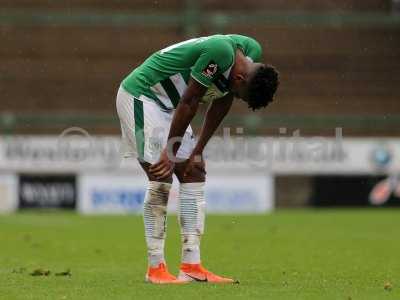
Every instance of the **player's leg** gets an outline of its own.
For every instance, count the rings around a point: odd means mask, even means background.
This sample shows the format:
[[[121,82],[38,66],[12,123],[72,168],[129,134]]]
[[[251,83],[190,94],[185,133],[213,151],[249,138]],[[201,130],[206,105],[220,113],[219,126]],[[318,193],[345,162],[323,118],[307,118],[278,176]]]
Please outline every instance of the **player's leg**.
[[[162,136],[162,132],[157,132],[157,125],[161,128],[165,126],[163,123],[164,119],[158,108],[155,104],[144,102],[134,98],[123,90],[119,90],[117,98],[117,109],[121,124],[123,140],[123,144],[125,156],[132,156],[137,157],[141,165],[149,180],[145,194],[143,215],[149,267],[146,276],[146,280],[153,283],[179,283],[174,276],[169,273],[166,267],[164,256],[164,249],[166,234],[167,212],[167,206],[170,188],[171,188],[172,178],[169,178],[161,182],[152,177],[148,170],[149,166],[156,160],[160,147],[155,147],[155,143],[160,143],[154,133]],[[156,119],[160,124],[155,123]]]
[[[140,162],[140,164],[147,175],[149,180],[144,201],[143,215],[145,231],[145,237],[147,246],[148,260],[149,267],[146,276],[146,280],[153,283],[180,283],[176,279],[176,277],[169,273],[166,267],[164,255],[164,250],[166,234],[167,218],[167,206],[169,194],[172,183],[172,177],[161,181],[155,179],[149,172],[150,163],[144,162]]]
[[[234,280],[216,275],[210,272],[201,265],[200,248],[201,237],[204,233],[205,213],[205,181],[206,173],[204,164],[198,168],[192,168],[190,172],[184,175],[187,163],[187,161],[175,165],[175,174],[180,182],[179,195],[179,220],[181,229],[182,251],[182,259],[178,279],[188,282],[193,281],[197,281],[217,283],[233,283]],[[185,134],[180,149],[177,156],[181,158],[188,158],[194,146],[194,142],[189,127],[189,133]]]
[[[181,229],[182,253],[182,263],[199,264],[200,262],[200,243],[201,237],[204,231],[205,211],[205,199],[204,195],[205,177],[205,170],[195,169],[189,173],[183,176],[186,167],[186,163],[176,163],[175,172],[180,182],[179,193],[179,221]]]
[[[143,205],[143,216],[148,257],[148,263],[150,267],[155,267],[162,263],[165,264],[164,249],[166,235],[167,217],[167,207],[169,194],[172,183],[172,177],[161,182],[152,177],[148,170],[151,164],[144,162],[139,162],[149,179]]]

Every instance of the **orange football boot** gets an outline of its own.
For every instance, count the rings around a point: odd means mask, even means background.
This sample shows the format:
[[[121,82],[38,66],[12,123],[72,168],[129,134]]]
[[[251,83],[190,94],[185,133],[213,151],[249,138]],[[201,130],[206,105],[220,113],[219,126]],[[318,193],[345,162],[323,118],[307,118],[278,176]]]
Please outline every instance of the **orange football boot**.
[[[180,267],[180,271],[177,279],[186,282],[190,282],[195,281],[199,282],[218,283],[228,283],[232,284],[235,283],[239,283],[239,281],[229,278],[222,277],[215,274],[211,272],[206,269],[200,264],[194,264],[182,263]]]
[[[146,276],[146,281],[150,283],[157,284],[180,284],[185,283],[185,281],[179,280],[174,276],[170,274],[165,264],[166,263],[160,263],[158,266],[154,267],[149,267]]]

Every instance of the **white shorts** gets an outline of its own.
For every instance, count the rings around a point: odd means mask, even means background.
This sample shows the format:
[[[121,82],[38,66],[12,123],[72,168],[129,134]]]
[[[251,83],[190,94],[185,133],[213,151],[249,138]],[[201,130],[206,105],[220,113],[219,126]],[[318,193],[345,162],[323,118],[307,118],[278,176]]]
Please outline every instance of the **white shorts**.
[[[120,120],[122,135],[122,154],[126,157],[137,157],[140,161],[144,161],[152,164],[158,161],[161,152],[167,144],[170,126],[173,118],[174,110],[170,111],[164,111],[155,103],[150,100],[136,98],[120,87],[118,91],[116,102],[117,112]],[[190,124],[183,137],[181,145],[177,154],[177,158],[188,159],[195,145],[195,139]]]

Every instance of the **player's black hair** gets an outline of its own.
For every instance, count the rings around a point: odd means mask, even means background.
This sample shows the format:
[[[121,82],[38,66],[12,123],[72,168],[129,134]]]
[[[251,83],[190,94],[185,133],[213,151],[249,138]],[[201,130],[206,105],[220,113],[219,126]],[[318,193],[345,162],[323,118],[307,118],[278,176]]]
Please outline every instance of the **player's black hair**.
[[[277,71],[274,67],[269,65],[265,65],[258,68],[255,73],[250,80],[248,86],[248,105],[253,111],[267,106],[271,102],[273,101],[273,97],[279,85],[279,75]]]

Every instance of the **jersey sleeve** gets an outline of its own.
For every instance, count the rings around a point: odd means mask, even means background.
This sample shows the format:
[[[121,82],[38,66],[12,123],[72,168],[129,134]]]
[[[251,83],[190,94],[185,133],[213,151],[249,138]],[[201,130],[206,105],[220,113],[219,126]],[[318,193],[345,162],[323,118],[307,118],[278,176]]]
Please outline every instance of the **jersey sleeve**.
[[[206,87],[210,87],[214,79],[229,69],[233,63],[234,59],[234,50],[232,46],[229,42],[222,40],[218,41],[211,41],[205,45],[200,55],[194,65],[191,69],[191,76],[197,81]]]
[[[249,58],[254,62],[260,62],[262,55],[262,48],[258,41],[253,38],[247,36],[235,34],[230,34],[229,36],[234,40],[237,45],[243,52],[245,56]]]
[[[245,53],[246,56],[252,59],[253,62],[260,62],[262,54],[262,48],[260,44],[254,39],[249,37],[247,42],[246,49],[244,49]]]

